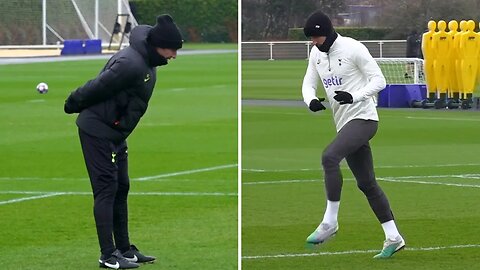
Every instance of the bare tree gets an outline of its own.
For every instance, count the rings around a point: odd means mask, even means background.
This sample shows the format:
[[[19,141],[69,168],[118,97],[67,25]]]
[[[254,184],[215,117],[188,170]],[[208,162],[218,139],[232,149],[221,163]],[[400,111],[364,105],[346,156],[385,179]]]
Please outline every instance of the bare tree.
[[[301,1],[295,0],[242,0],[242,35],[244,40],[285,39],[288,33],[288,29],[292,27],[302,27],[309,14],[318,9],[335,18],[337,14],[345,9],[345,0],[305,0]]]
[[[479,0],[458,0],[454,2],[447,0],[378,0],[377,3],[383,7],[383,11],[379,22],[383,25],[392,28],[391,37],[395,37],[404,38],[405,35],[412,30],[416,30],[420,32],[425,31],[429,20],[433,20],[437,21],[442,20],[449,21],[453,19],[458,20],[467,19],[472,19],[478,22],[480,17],[477,11],[480,7]]]
[[[285,39],[288,33],[288,29],[294,27],[302,27],[309,14],[318,9],[330,16],[336,25],[341,24],[342,19],[337,15],[341,12],[347,11],[349,5],[371,5],[378,10],[378,20],[374,25],[393,28],[387,38],[405,38],[407,34],[413,30],[420,32],[425,31],[428,20],[451,20],[474,19],[477,23],[480,19],[480,0],[458,0],[454,1],[448,0],[302,0],[242,0],[242,32],[244,40]]]

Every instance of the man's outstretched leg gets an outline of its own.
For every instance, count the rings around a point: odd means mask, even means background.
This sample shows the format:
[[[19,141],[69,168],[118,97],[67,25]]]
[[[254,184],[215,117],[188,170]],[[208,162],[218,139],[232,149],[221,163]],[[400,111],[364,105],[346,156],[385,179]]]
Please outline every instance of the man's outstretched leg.
[[[343,185],[343,180],[339,164],[343,157],[337,150],[338,141],[336,138],[325,150],[322,156],[322,164],[324,169],[325,187],[327,198],[327,203],[326,208],[322,222],[319,225],[307,238],[307,243],[312,244],[319,244],[323,243],[335,235],[339,229],[337,218],[339,209],[342,185]]]
[[[339,209],[343,179],[340,168],[340,162],[347,156],[369,141],[374,135],[376,131],[376,122],[357,119],[349,122],[342,128],[330,145],[327,146],[322,156],[322,164],[324,172],[325,186],[327,201],[326,210],[322,221],[315,231],[307,238],[307,242],[313,244],[318,244],[322,243],[335,235],[339,228],[337,218]]]
[[[368,143],[359,148],[358,150],[346,157],[347,162],[355,177],[359,188],[365,195],[374,213],[381,224],[385,234],[385,239],[383,248],[381,253],[377,254],[374,258],[389,258],[396,252],[402,250],[405,246],[405,242],[397,229],[391,209],[387,198],[385,194],[378,184],[375,178],[371,149]]]

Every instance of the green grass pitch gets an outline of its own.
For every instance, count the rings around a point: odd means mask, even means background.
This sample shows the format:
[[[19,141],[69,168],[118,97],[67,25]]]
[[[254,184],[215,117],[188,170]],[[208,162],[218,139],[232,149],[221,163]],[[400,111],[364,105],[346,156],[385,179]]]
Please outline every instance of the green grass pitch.
[[[479,111],[403,109],[379,109],[380,122],[378,133],[371,142],[378,181],[388,197],[399,228],[407,243],[407,248],[390,259],[378,261],[371,258],[381,249],[384,238],[383,231],[345,163],[341,165],[344,181],[339,217],[340,230],[332,240],[313,250],[305,246],[305,240],[322,219],[326,201],[320,160],[322,151],[336,134],[330,109],[319,113],[310,113],[304,105],[280,106],[273,104],[267,105],[242,105],[242,269],[471,269],[478,265],[478,254],[480,250],[480,214],[477,210],[480,196],[479,123]],[[244,99],[256,98],[301,100],[301,85],[306,65],[305,61],[242,61]]]
[[[258,60],[254,61],[251,60],[247,61],[242,61],[242,98],[263,99],[301,99],[301,86],[308,62],[304,60],[286,60],[268,61]],[[405,72],[408,68],[403,64],[382,64],[380,66],[387,82],[404,83],[413,83],[413,78],[404,78]],[[474,93],[477,97],[480,90],[480,83],[478,83]],[[323,85],[319,83],[318,90],[320,94],[323,90]]]
[[[158,258],[155,264],[142,266],[142,269],[237,269],[237,61],[237,53],[201,55],[180,55],[167,66],[159,68],[156,87],[146,114],[128,140],[131,184],[129,200],[130,238],[141,250]],[[98,269],[99,251],[92,212],[93,201],[75,125],[76,116],[63,113],[63,103],[69,92],[97,75],[107,60],[90,60],[0,66],[0,150],[0,237],[1,269]],[[34,88],[41,81],[47,82],[50,88],[47,94],[39,95]]]

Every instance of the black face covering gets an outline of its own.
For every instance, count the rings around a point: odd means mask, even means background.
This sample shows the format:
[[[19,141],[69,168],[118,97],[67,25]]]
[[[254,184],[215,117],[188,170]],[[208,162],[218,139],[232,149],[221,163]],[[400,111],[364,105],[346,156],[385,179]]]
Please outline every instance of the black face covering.
[[[168,60],[162,56],[156,51],[155,47],[151,46],[152,45],[147,45],[148,54],[149,62],[151,66],[159,66],[166,65],[168,64]]]
[[[327,35],[325,42],[321,45],[316,45],[319,50],[326,53],[329,51],[330,47],[331,47],[338,36],[338,35],[334,30],[333,32]]]

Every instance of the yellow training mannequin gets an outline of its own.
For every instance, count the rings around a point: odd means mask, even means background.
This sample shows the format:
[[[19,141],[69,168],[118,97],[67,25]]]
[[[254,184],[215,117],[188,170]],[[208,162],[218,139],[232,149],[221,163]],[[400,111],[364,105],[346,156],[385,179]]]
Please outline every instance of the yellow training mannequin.
[[[455,36],[458,32],[458,22],[455,20],[451,20],[448,24],[449,33],[448,31],[450,47],[449,58],[448,70],[449,84],[448,94],[450,98],[459,99],[459,88],[457,80],[456,69],[455,64],[458,58],[458,49],[455,43]]]
[[[447,25],[445,21],[440,20],[437,25],[439,31],[433,34],[432,45],[432,49],[436,56],[433,64],[437,89],[440,95],[440,99],[445,99],[447,91],[449,87],[449,69],[448,71],[449,59],[450,48],[449,35],[445,31]]]
[[[477,75],[477,79],[476,86],[480,85],[480,52],[479,52],[477,60],[478,66],[477,71],[478,69]],[[477,34],[480,38],[480,29],[479,32]],[[479,23],[479,30],[480,28],[480,21]],[[480,43],[480,39],[479,37],[479,41]]]
[[[455,62],[456,77],[457,79],[458,90],[461,95],[465,92],[463,84],[463,78],[462,74],[461,64],[463,57],[463,55],[460,50],[460,40],[462,35],[466,32],[467,28],[467,21],[463,20],[462,20],[459,25],[460,27],[460,31],[456,34],[455,35],[454,45],[457,51],[457,56]]]
[[[466,95],[466,98],[471,98],[475,87],[475,83],[476,77],[478,70],[478,55],[480,51],[480,47],[479,36],[473,31],[475,27],[475,22],[470,19],[467,23],[467,31],[461,35],[460,40],[460,44],[459,48],[460,52],[463,57],[461,63],[461,67],[463,76],[463,84]]]
[[[436,88],[435,75],[433,66],[435,57],[434,51],[432,49],[432,44],[433,34],[435,33],[436,25],[436,21],[428,21],[428,31],[422,35],[422,51],[424,58],[424,67],[426,80],[427,90],[429,94],[429,98],[432,100],[436,98]]]

